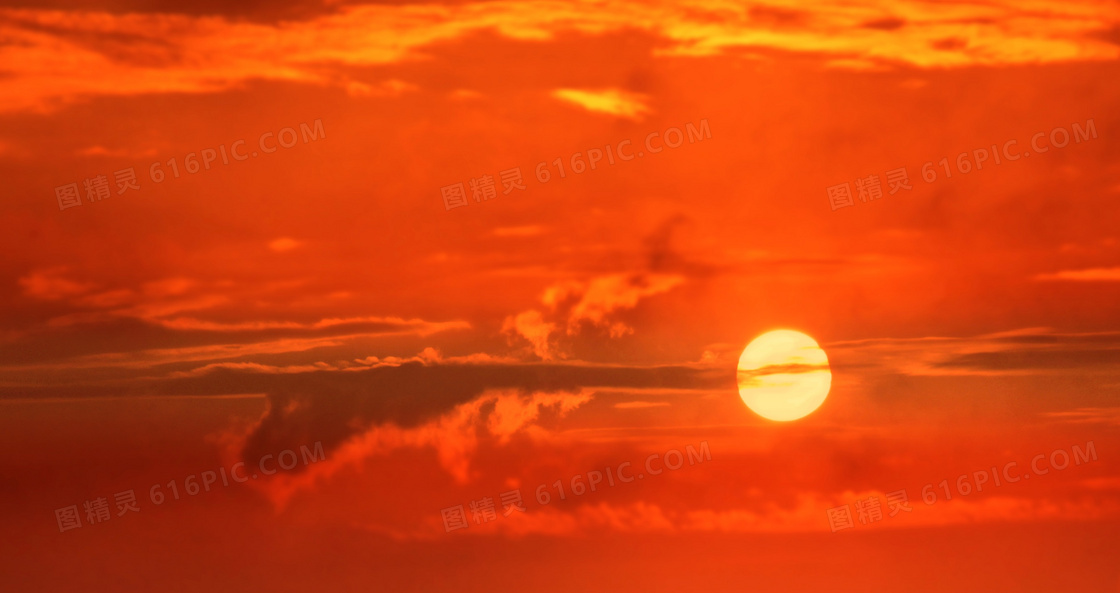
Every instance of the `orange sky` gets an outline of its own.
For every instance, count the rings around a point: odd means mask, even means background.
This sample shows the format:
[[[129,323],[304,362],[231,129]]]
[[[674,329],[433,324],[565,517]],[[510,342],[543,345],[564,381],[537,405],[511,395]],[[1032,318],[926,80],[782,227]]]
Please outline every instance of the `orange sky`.
[[[0,591],[884,591],[1120,592],[1120,142],[1120,7],[1114,2],[622,2],[242,3],[110,0],[0,1],[0,177],[6,180],[0,228],[0,439]],[[833,383],[824,405],[802,420],[779,424],[751,413],[736,389],[736,362],[748,341],[777,327],[812,335],[828,355]],[[828,510],[881,499],[884,518],[833,532]],[[189,495],[186,478],[240,463],[249,479]],[[266,476],[258,460],[318,444],[326,457]],[[575,495],[571,479],[626,464],[634,479]],[[1008,481],[962,496],[955,482],[1011,464]],[[490,497],[498,508],[494,520],[473,522],[468,505]],[[463,505],[469,527],[449,531],[440,511]],[[519,490],[526,510],[503,515],[500,494]],[[83,504],[106,498],[111,518],[90,522]],[[887,516],[887,496],[902,489],[912,510]],[[64,529],[56,512],[76,504],[81,527]],[[853,205],[836,209],[829,190],[847,183]],[[114,495],[131,490],[138,509],[120,514]],[[881,199],[859,198],[870,175],[882,184]],[[887,173],[901,169],[910,188],[890,190]],[[683,467],[647,476],[671,458],[680,450]]]

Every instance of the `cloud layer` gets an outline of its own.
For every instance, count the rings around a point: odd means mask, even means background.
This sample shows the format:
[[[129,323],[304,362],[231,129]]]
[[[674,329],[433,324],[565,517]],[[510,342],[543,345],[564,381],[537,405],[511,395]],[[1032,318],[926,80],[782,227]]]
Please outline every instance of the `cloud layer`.
[[[1105,35],[1120,17],[1116,6],[1110,2],[1038,3],[1027,10],[1019,3],[1003,1],[989,4],[908,2],[864,5],[822,1],[811,5],[743,4],[712,0],[703,3],[671,1],[587,1],[573,2],[540,1],[352,6],[304,20],[270,23],[235,21],[215,16],[5,9],[0,12],[0,58],[8,72],[0,97],[0,110],[46,109],[81,98],[159,93],[204,93],[225,91],[255,79],[339,86],[361,94],[372,88],[343,74],[346,67],[382,65],[422,59],[425,48],[489,31],[513,40],[546,41],[568,32],[591,36],[638,30],[664,40],[660,55],[707,56],[736,51],[757,54],[775,50],[821,55],[839,67],[872,68],[894,63],[927,68],[1117,59],[1120,48]],[[563,91],[568,99],[630,117],[637,114],[632,101]]]

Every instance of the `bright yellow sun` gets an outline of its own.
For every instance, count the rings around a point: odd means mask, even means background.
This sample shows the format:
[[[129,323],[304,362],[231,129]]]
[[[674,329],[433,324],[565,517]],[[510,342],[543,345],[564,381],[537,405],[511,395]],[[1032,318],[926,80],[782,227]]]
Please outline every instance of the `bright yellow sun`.
[[[828,395],[831,383],[831,374],[826,354],[810,336],[800,332],[789,330],[776,330],[765,333],[753,340],[742,353],[739,360],[737,378],[740,396],[752,411],[770,420],[789,421],[804,417],[818,408]]]

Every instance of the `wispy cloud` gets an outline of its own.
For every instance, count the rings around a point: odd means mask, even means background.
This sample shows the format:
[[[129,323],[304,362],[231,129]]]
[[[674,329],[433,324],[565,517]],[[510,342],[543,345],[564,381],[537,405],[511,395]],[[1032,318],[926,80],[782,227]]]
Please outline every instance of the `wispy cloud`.
[[[530,310],[508,317],[503,324],[503,332],[528,340],[535,354],[545,360],[563,357],[552,339],[562,326],[566,335],[573,336],[579,333],[584,324],[605,329],[610,337],[617,338],[633,332],[633,328],[614,318],[616,313],[635,308],[641,300],[667,292],[685,281],[683,276],[672,274],[638,273],[634,274],[615,274],[596,277],[586,281],[572,281],[557,283],[547,288],[540,299],[549,311]]]
[[[96,157],[129,158],[140,158],[154,156],[156,151],[152,149],[141,151],[135,151],[127,149],[111,149],[99,145],[95,145],[76,151],[77,156]]]
[[[617,89],[591,90],[569,89],[558,89],[552,92],[556,98],[579,106],[593,112],[604,113],[627,119],[639,120],[652,110],[645,104],[650,100],[647,96]]]
[[[271,250],[281,253],[289,251],[301,246],[302,242],[296,240],[288,237],[281,237],[271,241],[270,241],[268,245]]]
[[[471,458],[482,440],[498,446],[507,444],[513,435],[522,434],[535,439],[547,439],[548,433],[538,425],[539,418],[547,411],[562,417],[592,400],[591,392],[585,389],[574,392],[565,391],[522,393],[515,390],[488,391],[476,399],[459,405],[434,420],[412,428],[405,428],[392,424],[377,425],[350,439],[330,455],[329,461],[312,466],[303,474],[287,476],[268,485],[269,493],[278,505],[283,506],[295,491],[313,487],[316,483],[327,479],[344,467],[357,464],[372,456],[384,455],[401,448],[426,448],[435,450],[440,466],[461,485],[472,480]]]
[[[1086,282],[1120,282],[1120,267],[1113,267],[1109,268],[1095,268],[1076,270],[1064,270],[1053,273],[1039,274],[1033,278],[1038,281],[1063,281]]]
[[[613,408],[620,409],[642,409],[660,407],[667,407],[671,405],[669,402],[659,402],[637,401],[632,401],[628,402],[622,402],[614,404]]]
[[[582,536],[602,532],[679,534],[696,533],[809,533],[830,531],[825,509],[836,506],[836,501],[805,492],[785,504],[769,503],[759,508],[685,509],[643,500],[627,503],[604,502],[580,505],[570,510],[543,508],[524,513],[516,513],[502,520],[472,527],[462,532],[462,537],[500,534],[515,537],[537,534],[556,536]],[[1053,520],[1108,520],[1120,516],[1120,505],[1113,501],[1080,501],[1035,499],[1008,497],[993,497],[974,501],[963,501],[954,505],[940,505],[928,509],[920,506],[891,519],[858,526],[862,530],[886,530],[996,522],[1003,523],[1022,523]],[[427,517],[421,526],[406,533],[397,532],[398,538],[425,539],[446,533],[438,515],[434,518]],[[886,496],[881,492],[845,493],[845,499],[854,500]],[[845,537],[847,533],[839,532],[834,537]]]
[[[1084,423],[1091,424],[1095,423],[1115,425],[1120,426],[1120,407],[1100,408],[1102,407],[1085,407],[1067,411],[1045,413],[1046,416],[1055,419],[1072,423]]]
[[[1028,328],[1014,331],[965,337],[948,337],[938,336],[907,338],[890,338],[830,343],[825,348],[845,361],[850,354],[859,354],[861,364],[914,376],[1024,376],[1068,371],[1075,368],[1083,371],[1112,372],[1120,361],[1120,332],[1062,333],[1045,328]]]

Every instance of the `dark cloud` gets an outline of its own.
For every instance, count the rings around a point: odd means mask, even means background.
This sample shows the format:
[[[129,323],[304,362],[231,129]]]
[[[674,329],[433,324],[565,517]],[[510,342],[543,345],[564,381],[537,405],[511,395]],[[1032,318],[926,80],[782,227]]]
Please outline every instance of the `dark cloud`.
[[[196,16],[221,16],[229,19],[272,23],[282,21],[305,20],[336,12],[348,5],[363,4],[388,5],[403,5],[419,3],[406,0],[388,0],[357,2],[344,0],[337,2],[326,2],[322,0],[243,0],[236,2],[228,2],[220,0],[198,0],[190,3],[179,0],[0,0],[0,7],[26,9],[107,12],[120,14],[129,13],[160,13]]]
[[[135,352],[151,349],[191,348],[212,345],[250,345],[275,340],[340,337],[354,335],[383,335],[435,333],[441,326],[417,320],[396,320],[385,318],[354,318],[333,323],[318,325],[314,322],[297,324],[293,327],[267,327],[267,321],[261,329],[238,329],[234,326],[213,325],[215,329],[174,328],[134,318],[103,315],[97,322],[41,330],[27,333],[10,342],[0,344],[0,359],[9,364],[28,364],[66,360],[73,357],[119,352]],[[462,328],[463,326],[442,326],[447,329]],[[193,361],[187,366],[198,366]]]
[[[749,10],[749,16],[752,21],[762,23],[774,27],[786,27],[803,25],[808,22],[808,13],[776,7],[759,5],[761,6],[752,6]]]
[[[455,406],[475,399],[488,389],[516,389],[524,392],[541,391],[575,391],[585,387],[675,388],[711,388],[734,383],[732,373],[705,371],[684,367],[629,368],[561,365],[468,366],[407,364],[399,367],[386,367],[358,373],[316,373],[309,376],[277,377],[276,390],[270,390],[269,410],[247,442],[244,456],[249,458],[302,443],[322,441],[328,451],[371,426],[389,422],[407,428],[435,419]]]
[[[1120,363],[1120,350],[1065,350],[1061,351],[1012,351],[971,353],[958,356],[933,365],[942,368],[957,368],[979,370],[997,370],[1081,369],[1108,367],[1117,368]]]
[[[952,51],[967,48],[969,43],[967,39],[956,37],[950,37],[932,41],[930,45],[935,49],[945,51]]]
[[[680,256],[672,249],[672,239],[676,227],[687,222],[687,218],[682,214],[678,214],[665,221],[645,239],[645,245],[648,250],[649,268],[653,271],[659,271],[669,266],[680,262]]]
[[[756,369],[748,370],[737,370],[740,380],[749,379],[777,374],[793,374],[812,373],[822,371],[826,371],[830,368],[827,363],[816,365],[791,363],[792,364],[783,364],[767,365]]]
[[[1113,332],[1073,334],[1024,333],[989,337],[985,339],[998,344],[1012,345],[1010,348],[984,352],[972,352],[953,356],[934,365],[940,368],[952,368],[999,371],[1008,370],[1057,369],[1085,369],[1115,365],[1120,361],[1120,335]]]
[[[634,367],[557,364],[485,365],[428,365],[409,363],[396,367],[382,367],[359,371],[326,371],[291,374],[272,374],[220,369],[201,376],[72,386],[0,387],[0,398],[21,397],[80,397],[192,395],[217,395],[267,392],[269,409],[249,438],[243,455],[248,459],[287,448],[321,441],[327,452],[371,426],[390,422],[408,429],[433,419],[460,404],[473,400],[489,389],[514,389],[522,391],[575,391],[585,387],[704,389],[734,386],[734,369],[706,370],[682,366]]]
[[[1120,45],[1120,25],[1117,25],[1110,28],[1101,30],[1092,36],[1116,45]]]
[[[863,28],[867,28],[890,31],[898,29],[904,26],[907,21],[900,18],[891,17],[869,21],[862,24]]]

